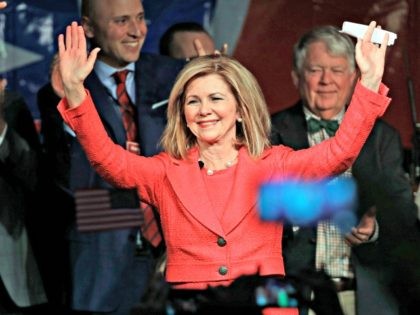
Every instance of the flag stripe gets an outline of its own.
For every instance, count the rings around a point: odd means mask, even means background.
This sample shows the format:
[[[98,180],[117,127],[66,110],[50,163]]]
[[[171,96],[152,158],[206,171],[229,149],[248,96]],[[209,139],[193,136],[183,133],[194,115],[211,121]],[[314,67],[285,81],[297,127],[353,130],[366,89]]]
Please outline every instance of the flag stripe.
[[[99,217],[95,217],[97,216],[91,217],[87,217],[77,219],[79,223],[84,224],[91,224],[96,222],[100,224],[104,222],[127,222],[136,221],[141,222],[141,219],[137,216],[128,214],[128,215],[109,216],[103,217],[105,216]]]
[[[76,221],[79,231],[88,232],[108,230],[135,227],[140,227],[143,223],[143,216],[138,208],[120,208],[112,209],[110,192],[105,189],[90,189],[88,190],[79,190],[75,192],[76,214]]]
[[[77,190],[75,193],[75,197],[78,198],[86,197],[99,196],[109,196],[109,192],[107,190],[103,189],[87,189],[85,190]]]
[[[131,209],[118,209],[100,210],[77,212],[76,216],[78,218],[91,217],[112,216],[116,217],[120,216],[131,215],[138,218],[143,218],[143,216],[139,213],[139,209],[135,208]]]
[[[88,204],[83,204],[77,203],[76,206],[78,210],[79,211],[83,212],[88,211],[98,211],[107,209],[110,210],[111,208],[111,204],[109,203]]]
[[[138,227],[140,223],[136,222],[131,222],[131,224],[127,224],[127,222],[114,222],[111,224],[94,224],[78,225],[78,230],[82,232],[88,232],[101,231],[126,228],[134,227]],[[135,225],[133,224],[136,223]]]

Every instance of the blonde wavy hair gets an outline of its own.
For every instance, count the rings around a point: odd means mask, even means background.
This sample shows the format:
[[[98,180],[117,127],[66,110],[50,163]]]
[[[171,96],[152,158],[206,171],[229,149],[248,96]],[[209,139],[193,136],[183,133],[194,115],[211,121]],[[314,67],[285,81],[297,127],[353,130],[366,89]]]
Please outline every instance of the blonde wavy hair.
[[[199,57],[189,62],[179,74],[170,94],[167,115],[168,122],[161,140],[161,144],[164,150],[170,155],[178,159],[186,158],[188,150],[196,145],[196,138],[187,127],[184,113],[185,99],[185,92],[192,81],[197,78],[212,74],[218,74],[229,86],[236,99],[238,106],[237,110],[243,122],[237,123],[236,141],[238,146],[245,146],[248,150],[250,155],[256,158],[261,155],[264,150],[270,146],[270,142],[269,138],[271,130],[271,126],[270,117],[264,96],[258,83],[253,74],[237,61],[230,57],[222,55],[213,55],[207,56]]]

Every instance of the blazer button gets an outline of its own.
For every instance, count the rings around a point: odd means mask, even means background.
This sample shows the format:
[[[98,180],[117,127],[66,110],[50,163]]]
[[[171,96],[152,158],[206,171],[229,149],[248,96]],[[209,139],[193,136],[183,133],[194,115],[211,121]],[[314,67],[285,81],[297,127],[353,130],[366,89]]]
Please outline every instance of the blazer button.
[[[228,271],[228,268],[226,266],[222,266],[218,268],[220,269],[218,270],[220,275],[226,275]]]
[[[218,237],[217,241],[217,245],[221,247],[223,247],[227,244],[226,240],[222,237]]]

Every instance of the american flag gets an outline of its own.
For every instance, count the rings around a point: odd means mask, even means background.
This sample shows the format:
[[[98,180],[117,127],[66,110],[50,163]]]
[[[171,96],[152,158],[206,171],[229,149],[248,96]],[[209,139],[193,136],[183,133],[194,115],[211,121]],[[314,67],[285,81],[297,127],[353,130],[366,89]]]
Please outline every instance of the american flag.
[[[143,216],[141,213],[139,208],[111,208],[111,198],[109,190],[103,189],[88,189],[84,190],[79,190],[75,192],[76,213],[76,221],[79,231],[86,232],[98,231],[134,227],[140,227],[143,223]]]

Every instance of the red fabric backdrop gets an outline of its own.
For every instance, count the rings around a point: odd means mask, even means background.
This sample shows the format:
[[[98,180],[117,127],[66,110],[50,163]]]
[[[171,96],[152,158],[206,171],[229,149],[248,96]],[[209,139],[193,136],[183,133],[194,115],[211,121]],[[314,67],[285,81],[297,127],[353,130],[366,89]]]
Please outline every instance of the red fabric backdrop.
[[[402,137],[404,148],[412,148],[413,123],[413,105],[420,118],[420,1],[414,0],[378,0],[374,1],[358,0],[293,0],[251,0],[247,18],[233,55],[250,69],[260,82],[271,111],[274,112],[292,105],[297,100],[298,95],[290,79],[292,46],[303,33],[315,26],[329,24],[340,27],[344,21],[349,21],[367,24],[372,20],[376,20],[383,28],[398,33],[398,38],[395,45],[389,47],[384,81],[391,89],[390,95],[394,99],[391,106],[385,115],[385,120],[398,129]],[[408,86],[411,81],[416,100],[411,99]]]

